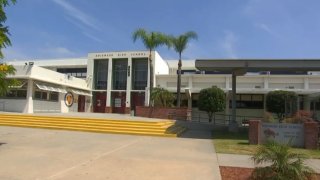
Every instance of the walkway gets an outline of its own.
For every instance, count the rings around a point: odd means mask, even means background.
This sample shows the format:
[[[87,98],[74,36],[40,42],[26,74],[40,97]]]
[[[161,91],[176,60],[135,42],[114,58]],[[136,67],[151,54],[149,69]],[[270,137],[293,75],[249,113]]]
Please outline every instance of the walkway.
[[[133,180],[137,179],[142,180],[156,179],[174,180],[179,179],[192,180],[196,179],[203,180],[221,179],[216,156],[213,145],[212,140],[208,139],[182,138],[169,138],[137,136],[91,133],[66,131],[25,128],[5,127],[0,127],[0,179],[116,179]],[[195,137],[198,133],[204,137],[209,135],[198,132],[188,132],[185,137]]]
[[[219,166],[225,166],[236,167],[253,168],[255,167],[253,162],[250,158],[252,157],[248,155],[226,154],[222,154],[218,153],[217,156],[218,158],[218,162]],[[306,161],[306,165],[307,165],[313,169],[318,173],[320,173],[320,159],[309,159]]]

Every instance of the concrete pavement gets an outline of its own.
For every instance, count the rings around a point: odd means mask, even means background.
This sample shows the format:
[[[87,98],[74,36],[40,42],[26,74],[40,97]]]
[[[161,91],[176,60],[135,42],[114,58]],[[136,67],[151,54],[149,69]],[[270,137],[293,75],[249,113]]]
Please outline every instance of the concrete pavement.
[[[168,138],[136,136],[93,133],[53,130],[9,127],[0,127],[0,143],[4,143],[0,146],[0,179],[14,180],[19,179],[117,179],[124,179],[129,180],[142,179],[157,179],[174,180],[179,179],[202,180],[221,179],[217,159],[212,140],[208,139],[184,138]],[[195,136],[194,132],[188,136]]]

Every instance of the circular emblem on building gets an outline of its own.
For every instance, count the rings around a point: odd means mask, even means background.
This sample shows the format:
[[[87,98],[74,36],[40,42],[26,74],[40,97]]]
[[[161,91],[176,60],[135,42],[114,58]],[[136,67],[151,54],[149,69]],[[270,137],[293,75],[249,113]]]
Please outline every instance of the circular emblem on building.
[[[72,93],[71,92],[67,92],[64,99],[65,103],[67,107],[71,107],[73,105],[74,101],[74,97]]]

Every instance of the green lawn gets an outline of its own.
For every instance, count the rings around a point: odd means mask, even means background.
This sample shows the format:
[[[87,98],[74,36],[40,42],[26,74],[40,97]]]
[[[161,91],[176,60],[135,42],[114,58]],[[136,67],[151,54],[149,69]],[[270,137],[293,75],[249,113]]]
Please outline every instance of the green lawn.
[[[256,145],[249,145],[248,140],[248,133],[246,129],[242,129],[239,133],[230,133],[226,130],[227,131],[214,131],[213,134],[213,142],[217,153],[238,154],[252,155],[255,151],[258,146]],[[313,158],[320,159],[320,150],[309,150],[297,148],[292,148],[293,151],[297,153],[302,153],[306,155],[310,158]]]

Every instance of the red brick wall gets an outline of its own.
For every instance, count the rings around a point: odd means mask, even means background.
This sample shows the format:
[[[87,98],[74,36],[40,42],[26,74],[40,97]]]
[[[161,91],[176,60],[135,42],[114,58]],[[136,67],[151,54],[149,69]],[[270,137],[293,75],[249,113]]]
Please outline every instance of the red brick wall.
[[[318,148],[319,136],[319,132],[318,123],[314,122],[305,122],[304,125],[304,140],[305,148],[308,149],[316,149]]]
[[[140,106],[136,106],[136,116],[147,117],[155,118],[168,119],[173,119],[186,120],[187,114],[187,108],[158,108],[156,107],[152,108]]]
[[[131,108],[130,107],[126,107],[125,110],[125,114],[130,114],[131,110]]]
[[[112,113],[112,107],[105,107],[105,112],[108,113]]]
[[[249,144],[260,144],[260,137],[261,125],[261,121],[259,120],[249,120]]]

